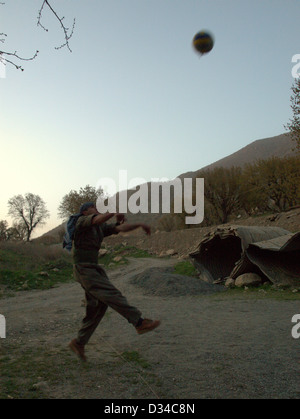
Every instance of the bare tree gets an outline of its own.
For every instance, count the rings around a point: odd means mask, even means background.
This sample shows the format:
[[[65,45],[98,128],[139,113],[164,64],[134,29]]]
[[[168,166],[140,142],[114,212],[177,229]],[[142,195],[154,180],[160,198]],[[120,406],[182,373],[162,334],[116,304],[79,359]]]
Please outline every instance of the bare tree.
[[[22,195],[17,195],[11,198],[8,202],[9,210],[9,214],[20,227],[24,227],[26,231],[26,241],[29,241],[32,233],[34,229],[38,226],[45,224],[45,220],[49,217],[49,213],[43,200],[39,195],[35,195],[31,193],[27,193],[24,198]]]
[[[64,42],[59,46],[54,48],[59,49],[65,47],[67,47],[70,52],[72,52],[71,47],[70,49],[69,41],[73,34],[75,26],[75,17],[71,28],[67,27],[64,22],[65,17],[60,17],[48,0],[43,0],[40,8],[38,12],[37,22],[37,26],[39,26],[48,32],[48,30],[42,23],[42,18],[46,8],[50,11],[58,22],[64,35]],[[37,49],[31,57],[26,58],[21,56],[15,51],[13,52],[9,51],[5,51],[0,49],[0,63],[6,65],[7,63],[24,72],[24,68],[18,63],[21,61],[29,61],[34,60],[37,56],[39,52]],[[4,43],[7,36],[7,33],[0,33],[0,42]],[[0,2],[0,5],[4,5],[6,2]]]

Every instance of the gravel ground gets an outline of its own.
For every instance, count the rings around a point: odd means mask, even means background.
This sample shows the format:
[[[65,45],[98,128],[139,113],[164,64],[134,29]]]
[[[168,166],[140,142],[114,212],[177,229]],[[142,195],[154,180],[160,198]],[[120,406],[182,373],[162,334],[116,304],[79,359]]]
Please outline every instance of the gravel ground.
[[[196,293],[192,295],[181,295],[170,281],[166,293],[157,293],[157,276],[153,275],[153,282],[151,286],[151,268],[166,269],[175,263],[176,259],[133,259],[130,264],[108,272],[112,281],[127,297],[130,303],[138,307],[146,317],[160,318],[163,324],[154,332],[139,336],[131,325],[110,308],[86,348],[88,362],[84,365],[67,349],[68,342],[75,336],[84,313],[82,305],[83,291],[77,283],[66,284],[46,291],[19,292],[13,297],[0,300],[0,311],[7,319],[7,338],[0,340],[0,357],[1,365],[0,386],[2,397],[19,398],[41,398],[160,399],[273,398],[299,398],[299,340],[291,338],[292,316],[299,312],[299,300],[276,300],[258,296],[254,298],[242,293],[237,297],[225,292]],[[146,272],[148,285],[142,282]],[[138,274],[142,281],[137,285]]]

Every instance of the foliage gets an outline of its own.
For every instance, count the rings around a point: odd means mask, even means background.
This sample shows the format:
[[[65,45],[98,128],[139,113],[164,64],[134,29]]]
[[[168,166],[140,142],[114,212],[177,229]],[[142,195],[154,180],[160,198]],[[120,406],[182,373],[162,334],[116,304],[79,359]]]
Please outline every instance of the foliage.
[[[291,107],[293,114],[293,118],[285,125],[285,129],[286,129],[291,132],[290,133],[292,138],[296,143],[296,148],[300,153],[300,77],[296,78],[294,83],[292,87],[292,92],[293,92],[290,99],[291,103]]]
[[[177,230],[185,228],[184,219],[182,218],[186,215],[184,213],[182,214],[177,214],[171,213],[173,214],[164,214],[158,221],[157,226],[158,230],[170,232],[169,231]]]
[[[205,198],[210,204],[219,222],[226,223],[229,217],[234,211],[240,207],[240,193],[241,187],[240,180],[242,169],[238,167],[233,167],[228,169],[221,167],[219,167],[212,170],[200,171],[197,176],[205,178],[205,185],[204,192]]]
[[[241,201],[244,209],[249,213],[258,207],[260,211],[266,211],[270,209],[279,211],[286,210],[291,207],[298,205],[300,201],[300,159],[296,156],[284,158],[273,157],[267,160],[259,160],[254,164],[246,166],[243,172],[242,180],[243,190],[243,196]]]
[[[81,205],[86,202],[96,202],[98,197],[104,197],[104,193],[101,187],[97,189],[89,185],[87,185],[78,191],[72,190],[62,198],[62,200],[58,208],[58,216],[63,219],[67,219],[70,215],[78,213]]]
[[[230,218],[239,214],[245,212],[248,216],[273,211],[285,211],[295,206],[300,205],[300,155],[281,158],[279,157],[272,157],[266,160],[259,160],[254,163],[245,165],[243,168],[239,167],[225,168],[221,167],[210,170],[202,170],[197,173],[197,178],[204,177],[204,191],[205,199],[204,206],[205,210],[204,221],[201,225],[202,227],[216,224],[229,222]],[[183,228],[189,228],[184,222],[184,218],[187,214],[184,212],[181,214],[173,214],[163,215],[158,222],[158,229],[168,231],[177,230]],[[193,227],[199,227],[198,224]]]
[[[0,220],[0,241],[8,240],[7,239],[7,235],[8,225],[7,221],[3,220]]]

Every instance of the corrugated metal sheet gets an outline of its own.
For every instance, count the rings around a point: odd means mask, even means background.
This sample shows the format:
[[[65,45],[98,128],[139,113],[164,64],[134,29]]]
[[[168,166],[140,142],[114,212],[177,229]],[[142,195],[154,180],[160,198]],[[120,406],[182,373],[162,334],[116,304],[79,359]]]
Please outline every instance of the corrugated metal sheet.
[[[190,254],[194,264],[200,273],[200,278],[212,283],[216,280],[226,277],[236,278],[240,275],[247,272],[259,273],[263,278],[267,278],[274,283],[279,285],[300,285],[300,233],[293,233],[278,227],[234,226],[227,227],[219,227],[200,242],[196,250]]]

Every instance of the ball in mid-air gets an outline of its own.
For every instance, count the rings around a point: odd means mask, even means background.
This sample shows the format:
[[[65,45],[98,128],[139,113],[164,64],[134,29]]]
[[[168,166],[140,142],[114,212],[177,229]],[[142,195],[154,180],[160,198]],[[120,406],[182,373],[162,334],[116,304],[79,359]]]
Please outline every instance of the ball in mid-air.
[[[197,52],[201,54],[203,54],[207,53],[212,50],[212,49],[214,45],[214,40],[212,35],[208,32],[203,30],[199,32],[194,36],[193,41],[193,45]]]

